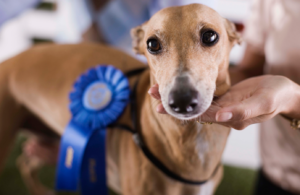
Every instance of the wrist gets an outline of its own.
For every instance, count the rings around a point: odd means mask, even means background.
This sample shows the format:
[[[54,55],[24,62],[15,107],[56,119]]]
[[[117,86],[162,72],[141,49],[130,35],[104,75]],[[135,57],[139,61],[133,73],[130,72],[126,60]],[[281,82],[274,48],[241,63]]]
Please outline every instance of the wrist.
[[[284,98],[287,105],[280,113],[287,117],[291,119],[300,119],[300,86],[292,81],[288,79],[290,84],[288,85],[291,85],[287,88],[288,92],[287,90],[288,93],[284,94],[282,94],[286,97]]]

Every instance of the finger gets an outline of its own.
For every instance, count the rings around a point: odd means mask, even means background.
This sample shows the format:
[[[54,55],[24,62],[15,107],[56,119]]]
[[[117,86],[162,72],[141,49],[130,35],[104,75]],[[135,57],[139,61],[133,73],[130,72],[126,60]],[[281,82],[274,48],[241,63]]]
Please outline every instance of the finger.
[[[148,94],[152,97],[158,100],[162,99],[161,98],[159,91],[159,87],[158,84],[153,85],[148,91]]]
[[[216,105],[211,105],[204,114],[201,115],[201,121],[204,122],[217,122],[216,120],[216,116],[217,112],[221,109],[221,107]]]
[[[216,115],[216,121],[221,122],[225,122],[230,120],[233,121],[244,121],[262,115],[270,114],[273,110],[271,100],[269,102],[267,97],[262,94],[257,94],[259,95],[254,95],[245,100],[239,102],[227,107],[225,107],[218,111]]]
[[[167,113],[164,108],[162,104],[160,103],[157,107],[156,109],[158,113],[163,114],[167,114]]]

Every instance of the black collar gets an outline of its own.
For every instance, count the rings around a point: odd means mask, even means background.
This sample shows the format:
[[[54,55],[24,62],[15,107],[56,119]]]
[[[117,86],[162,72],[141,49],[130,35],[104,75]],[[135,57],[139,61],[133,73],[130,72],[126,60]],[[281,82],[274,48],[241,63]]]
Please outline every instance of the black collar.
[[[217,172],[218,168],[220,167],[220,163],[217,165],[212,175],[209,179],[201,181],[196,181],[187,179],[180,176],[173,172],[169,169],[156,157],[153,154],[147,147],[141,136],[139,131],[137,130],[138,128],[137,112],[136,97],[136,91],[139,80],[138,78],[136,82],[134,85],[133,89],[131,93],[130,102],[130,111],[133,124],[133,128],[130,127],[126,125],[120,124],[115,124],[108,126],[110,127],[114,127],[122,129],[132,133],[134,141],[139,148],[141,149],[143,153],[152,164],[162,172],[169,177],[175,180],[186,184],[197,185],[201,185],[205,183],[210,179],[214,177]],[[128,77],[134,76],[141,73],[148,68],[138,68],[140,69],[135,69],[124,74]]]

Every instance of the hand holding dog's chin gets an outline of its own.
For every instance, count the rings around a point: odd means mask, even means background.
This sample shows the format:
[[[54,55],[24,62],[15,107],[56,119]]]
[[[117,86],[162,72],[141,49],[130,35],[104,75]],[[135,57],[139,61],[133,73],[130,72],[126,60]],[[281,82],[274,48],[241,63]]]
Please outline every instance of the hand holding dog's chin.
[[[300,102],[300,86],[288,79],[281,76],[270,76],[266,75],[252,78],[243,81],[235,85],[225,94],[212,103],[208,110],[203,114],[201,116],[201,121],[206,122],[212,122],[220,124],[240,130],[241,130],[254,123],[260,123],[270,119],[279,114],[283,114],[291,118],[300,118],[300,109],[294,109],[299,108]],[[157,84],[149,89],[149,94],[155,99],[160,100],[159,89]],[[167,113],[160,102],[156,109],[158,113],[167,114]]]

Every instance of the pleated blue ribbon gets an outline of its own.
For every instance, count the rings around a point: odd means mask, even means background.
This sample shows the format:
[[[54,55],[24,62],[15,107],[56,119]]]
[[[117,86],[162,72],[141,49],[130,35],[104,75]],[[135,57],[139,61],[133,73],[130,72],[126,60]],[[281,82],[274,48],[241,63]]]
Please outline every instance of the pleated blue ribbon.
[[[129,102],[130,92],[129,84],[128,80],[121,71],[112,66],[100,65],[89,70],[78,78],[74,85],[74,89],[70,94],[70,103],[69,107],[72,114],[72,118],[66,128],[61,140],[59,159],[57,171],[56,189],[62,191],[80,191],[82,195],[106,195],[108,192],[106,182],[105,139],[106,135],[106,127],[110,124],[114,123],[123,112]]]

